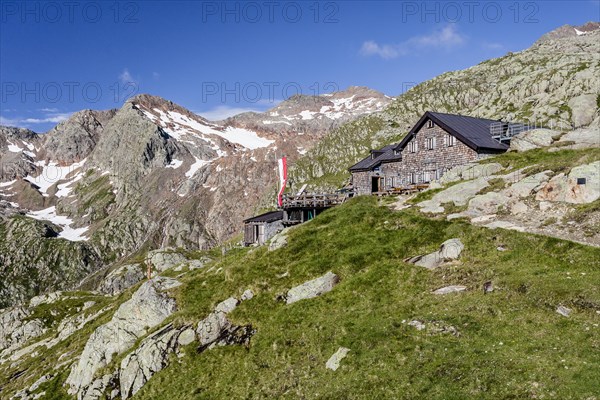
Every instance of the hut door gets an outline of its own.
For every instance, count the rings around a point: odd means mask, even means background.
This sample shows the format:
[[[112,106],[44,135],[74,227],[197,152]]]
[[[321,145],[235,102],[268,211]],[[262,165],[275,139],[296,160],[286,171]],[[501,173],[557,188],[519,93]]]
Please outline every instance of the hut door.
[[[371,192],[374,193],[379,192],[380,190],[380,178],[378,177],[372,177],[372,187]]]

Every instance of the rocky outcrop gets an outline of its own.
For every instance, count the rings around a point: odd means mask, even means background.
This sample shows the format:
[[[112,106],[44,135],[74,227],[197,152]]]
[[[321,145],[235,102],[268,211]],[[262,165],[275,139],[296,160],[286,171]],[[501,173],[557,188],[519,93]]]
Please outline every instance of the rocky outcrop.
[[[171,323],[144,339],[136,350],[125,357],[120,364],[119,380],[120,384],[120,394],[122,399],[126,399],[132,396],[143,387],[150,378],[168,365],[168,355],[176,351],[179,343],[178,340],[182,330],[174,329]]]
[[[143,280],[146,276],[141,265],[139,264],[130,264],[119,267],[108,274],[101,283],[98,288],[100,292],[114,296],[133,286]]]
[[[0,314],[0,359],[4,359],[17,349],[23,345],[28,341],[41,335],[47,331],[42,321],[38,319],[26,320],[32,314],[28,309],[21,307],[17,307],[5,311]]]
[[[339,276],[330,271],[318,278],[306,282],[289,290],[285,297],[286,304],[291,304],[301,300],[309,299],[317,297],[330,291],[339,283]]]
[[[463,206],[480,191],[488,186],[488,181],[491,177],[482,177],[454,185],[434,195],[431,200],[424,201],[418,204],[422,212],[429,213],[441,213],[445,211],[444,207],[441,205],[444,203],[452,203],[458,206]]]
[[[162,249],[150,251],[147,255],[145,263],[152,265],[157,271],[162,272],[168,269],[172,268],[177,265],[187,261],[186,257],[172,249]]]
[[[550,146],[554,141],[560,138],[561,132],[548,129],[534,129],[520,134],[511,139],[510,150],[521,152],[538,148]]]
[[[600,160],[590,164],[574,167],[568,175],[562,173],[555,176],[536,193],[536,200],[541,201],[563,202],[579,204],[589,203],[600,198]]]
[[[94,377],[97,371],[111,362],[114,356],[131,348],[138,338],[142,336],[150,329],[158,325],[176,310],[176,302],[164,292],[181,284],[177,281],[169,278],[158,277],[143,284],[133,295],[131,299],[121,305],[114,315],[110,322],[97,328],[88,340],[77,364],[74,365],[66,382],[69,387],[69,394],[78,394],[78,398],[86,393],[90,384],[94,381]]]

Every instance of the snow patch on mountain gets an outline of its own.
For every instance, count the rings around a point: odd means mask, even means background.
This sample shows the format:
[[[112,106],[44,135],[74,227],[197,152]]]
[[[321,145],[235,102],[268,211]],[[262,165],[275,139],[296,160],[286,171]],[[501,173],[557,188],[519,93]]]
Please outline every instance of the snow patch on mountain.
[[[37,220],[48,221],[62,228],[62,230],[58,235],[58,237],[71,241],[85,241],[89,239],[84,236],[89,227],[75,228],[70,227],[74,221],[66,216],[60,216],[56,214],[56,207],[54,206],[42,210],[30,212],[25,215]]]

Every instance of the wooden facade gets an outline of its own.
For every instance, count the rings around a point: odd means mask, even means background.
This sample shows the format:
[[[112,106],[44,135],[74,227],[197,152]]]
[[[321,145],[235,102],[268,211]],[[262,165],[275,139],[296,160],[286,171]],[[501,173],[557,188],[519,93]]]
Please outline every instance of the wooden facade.
[[[277,233],[283,229],[283,211],[271,211],[273,212],[268,212],[255,217],[244,220],[244,246],[257,245],[262,245],[265,243]]]
[[[304,194],[296,196],[283,196],[283,224],[287,226],[303,223],[312,219],[322,212],[327,209],[343,203],[348,196],[344,194],[334,193],[336,194]]]

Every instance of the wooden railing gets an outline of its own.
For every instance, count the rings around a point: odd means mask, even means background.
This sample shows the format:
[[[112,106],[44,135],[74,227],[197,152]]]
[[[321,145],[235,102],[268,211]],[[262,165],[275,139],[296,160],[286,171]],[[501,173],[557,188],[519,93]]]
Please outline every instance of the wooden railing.
[[[296,196],[283,195],[283,208],[326,208],[335,206],[343,203],[348,198],[348,194],[340,194],[337,193],[333,194],[304,194]]]

